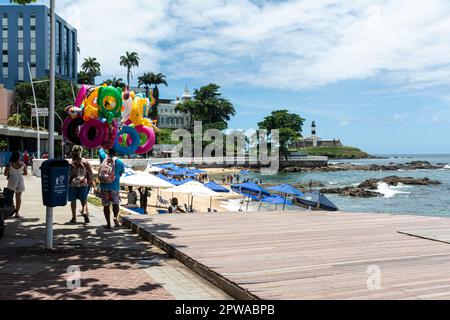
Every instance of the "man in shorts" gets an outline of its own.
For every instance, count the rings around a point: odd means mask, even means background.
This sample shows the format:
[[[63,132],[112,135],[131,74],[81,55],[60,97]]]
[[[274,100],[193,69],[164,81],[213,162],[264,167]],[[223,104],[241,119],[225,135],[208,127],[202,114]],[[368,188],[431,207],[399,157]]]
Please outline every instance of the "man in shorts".
[[[112,204],[114,217],[113,221],[116,227],[120,226],[118,219],[120,204],[120,177],[124,174],[125,170],[125,166],[121,160],[117,158],[117,153],[112,149],[108,151],[108,156],[102,148],[99,151],[100,160],[102,164],[99,170],[102,170],[102,167],[106,159],[111,159],[114,163],[114,173],[115,179],[110,183],[105,183],[101,181],[100,182],[101,198],[104,209],[104,213],[107,225],[104,227],[109,230],[111,229],[110,212],[110,207]]]
[[[69,183],[69,187],[68,200],[71,204],[72,219],[70,222],[72,225],[77,223],[76,215],[77,199],[82,203],[82,208],[86,207],[89,190],[92,185],[93,181],[93,173],[90,165],[88,161],[82,157],[83,148],[80,146],[74,146],[72,150],[72,157],[70,166]],[[90,222],[88,214],[83,212],[83,217],[86,224]]]

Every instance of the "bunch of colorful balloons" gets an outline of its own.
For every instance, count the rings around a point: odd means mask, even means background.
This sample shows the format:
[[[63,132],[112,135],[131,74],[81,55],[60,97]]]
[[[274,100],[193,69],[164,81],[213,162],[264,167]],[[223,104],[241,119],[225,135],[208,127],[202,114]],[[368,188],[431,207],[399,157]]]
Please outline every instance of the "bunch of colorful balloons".
[[[159,130],[147,116],[150,109],[157,102],[150,94],[150,99],[141,94],[125,91],[111,86],[89,87],[83,85],[76,98],[74,105],[66,108],[68,118],[64,121],[63,132],[65,139],[74,144],[83,146],[88,149],[96,149],[101,147],[108,150],[112,148],[120,154],[127,155],[134,154],[145,154],[152,150],[156,140],[155,132]]]

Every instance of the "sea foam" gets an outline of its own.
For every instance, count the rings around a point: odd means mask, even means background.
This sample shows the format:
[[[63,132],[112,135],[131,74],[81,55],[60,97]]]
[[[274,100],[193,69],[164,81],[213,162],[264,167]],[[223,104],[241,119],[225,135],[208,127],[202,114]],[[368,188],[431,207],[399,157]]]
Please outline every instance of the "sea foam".
[[[377,192],[378,192],[384,195],[384,198],[391,198],[398,194],[410,194],[410,192],[402,191],[398,189],[408,188],[408,187],[403,185],[395,186],[391,186],[386,183],[382,182],[384,183],[379,183],[378,186]]]

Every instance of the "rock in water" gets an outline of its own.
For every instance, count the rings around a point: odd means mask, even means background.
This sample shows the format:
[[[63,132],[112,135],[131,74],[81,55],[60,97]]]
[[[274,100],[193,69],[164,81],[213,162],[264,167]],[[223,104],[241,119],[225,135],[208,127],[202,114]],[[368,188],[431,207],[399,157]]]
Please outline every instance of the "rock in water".
[[[398,186],[399,184],[410,185],[438,185],[442,183],[436,180],[432,180],[428,178],[418,179],[420,178],[406,177],[390,176],[382,179],[373,179],[367,180],[362,183],[356,187],[332,188],[327,188],[320,190],[325,194],[337,194],[345,196],[356,197],[368,198],[373,197],[380,197],[384,195],[374,190],[377,190],[380,183],[385,183],[391,186]]]

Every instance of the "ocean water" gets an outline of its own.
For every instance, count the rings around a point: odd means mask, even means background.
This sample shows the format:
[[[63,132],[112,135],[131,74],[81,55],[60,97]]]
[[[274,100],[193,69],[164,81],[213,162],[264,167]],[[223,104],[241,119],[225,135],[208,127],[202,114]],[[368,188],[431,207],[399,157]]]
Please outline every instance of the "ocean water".
[[[366,180],[374,178],[378,179],[394,175],[405,177],[423,178],[427,177],[431,179],[441,181],[443,185],[421,186],[399,186],[395,187],[384,184],[380,185],[378,191],[384,194],[384,197],[376,198],[354,198],[335,195],[326,196],[337,205],[341,211],[356,212],[407,214],[431,216],[450,216],[450,155],[379,155],[388,159],[339,160],[330,162],[351,163],[358,165],[400,163],[405,163],[413,161],[427,161],[434,164],[444,163],[449,165],[444,169],[436,170],[392,171],[354,171],[332,172],[294,173],[283,173],[273,176],[262,176],[253,172],[248,178],[262,178],[264,183],[302,183],[307,184],[310,180],[322,182],[327,187],[336,187],[355,186]],[[264,205],[264,209],[275,208]]]

